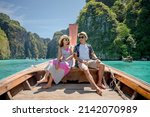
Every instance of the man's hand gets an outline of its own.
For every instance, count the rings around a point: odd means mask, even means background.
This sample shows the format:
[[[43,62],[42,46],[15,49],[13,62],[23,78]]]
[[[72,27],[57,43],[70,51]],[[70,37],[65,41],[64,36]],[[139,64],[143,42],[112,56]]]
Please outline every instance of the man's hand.
[[[83,60],[82,63],[84,63],[86,66],[88,63],[88,61]]]
[[[100,63],[102,62],[98,59],[96,59],[96,63]]]

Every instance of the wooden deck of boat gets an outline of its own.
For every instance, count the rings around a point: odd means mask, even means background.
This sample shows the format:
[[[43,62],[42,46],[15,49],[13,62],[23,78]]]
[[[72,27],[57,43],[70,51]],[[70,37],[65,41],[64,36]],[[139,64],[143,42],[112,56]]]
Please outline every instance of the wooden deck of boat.
[[[86,83],[88,84],[65,84],[53,85],[51,88],[47,89],[42,89],[41,86],[45,84],[40,84],[42,85],[34,87],[30,90],[27,90],[19,92],[19,93],[12,98],[15,100],[110,100],[108,99],[115,100],[122,100],[122,99],[118,94],[118,93],[109,88],[110,89],[102,90],[102,96],[98,95],[94,89],[93,91],[90,87],[90,84]]]

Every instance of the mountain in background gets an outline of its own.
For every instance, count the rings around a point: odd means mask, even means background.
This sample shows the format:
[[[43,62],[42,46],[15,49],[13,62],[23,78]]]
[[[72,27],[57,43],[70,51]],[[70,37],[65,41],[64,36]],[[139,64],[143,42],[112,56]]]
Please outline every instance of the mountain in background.
[[[10,18],[8,15],[1,13],[0,14],[0,59],[18,58],[46,58],[47,50],[47,46],[50,41],[50,39],[44,39],[38,36],[38,34],[29,32],[26,31],[25,28],[22,27],[19,22],[11,19]]]
[[[97,55],[103,59],[121,59],[123,55],[124,56],[133,56],[134,59],[140,59],[145,58],[149,60],[150,60],[150,32],[149,34],[150,26],[150,1],[148,0],[86,0],[86,4],[85,6],[81,11],[79,16],[77,20],[77,22],[79,26],[79,31],[86,31],[89,37],[88,43],[92,44],[93,47],[96,52]]]
[[[6,35],[4,31],[0,28],[0,59],[8,59],[10,56],[10,51],[9,42]]]
[[[86,0],[86,4],[80,12],[76,22],[79,28],[79,32],[82,31],[86,31],[89,37],[88,41],[93,47],[97,55],[101,58],[107,60],[120,60],[124,56],[131,56],[137,60],[144,58],[145,59],[150,60],[150,32],[149,34],[150,26],[150,0]],[[17,58],[54,58],[57,56],[58,40],[62,34],[68,34],[68,29],[55,32],[52,40],[48,39],[44,39],[40,37],[35,33],[28,32],[22,27],[18,21],[12,20],[6,15],[0,12],[0,59]]]

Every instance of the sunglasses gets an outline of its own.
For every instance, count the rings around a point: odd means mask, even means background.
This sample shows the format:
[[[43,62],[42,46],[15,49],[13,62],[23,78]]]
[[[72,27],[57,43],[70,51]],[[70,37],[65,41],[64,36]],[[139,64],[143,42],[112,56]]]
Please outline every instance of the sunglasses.
[[[79,39],[82,38],[80,39],[86,38],[84,36],[80,36]]]
[[[67,41],[71,41],[69,39],[66,38],[63,40]]]

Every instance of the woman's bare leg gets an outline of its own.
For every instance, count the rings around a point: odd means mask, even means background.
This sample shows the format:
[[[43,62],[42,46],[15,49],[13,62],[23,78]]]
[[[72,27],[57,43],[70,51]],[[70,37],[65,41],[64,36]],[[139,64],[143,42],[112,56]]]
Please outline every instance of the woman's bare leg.
[[[92,75],[90,74],[89,69],[87,70],[83,70],[86,76],[86,77],[92,86],[92,88],[96,89],[97,93],[100,95],[102,95],[102,92],[100,88],[98,87],[93,79]]]
[[[42,87],[42,88],[46,89],[51,87],[52,86],[52,82],[53,80],[51,76],[50,77],[47,84]]]
[[[45,75],[44,76],[41,80],[37,81],[37,84],[44,83],[44,82],[48,82],[48,77],[50,73],[48,72],[50,71],[46,71]]]

